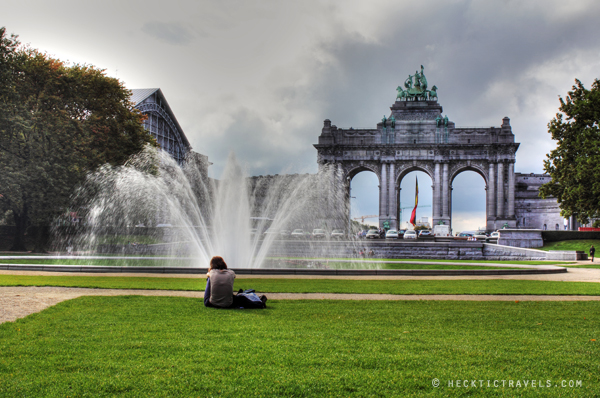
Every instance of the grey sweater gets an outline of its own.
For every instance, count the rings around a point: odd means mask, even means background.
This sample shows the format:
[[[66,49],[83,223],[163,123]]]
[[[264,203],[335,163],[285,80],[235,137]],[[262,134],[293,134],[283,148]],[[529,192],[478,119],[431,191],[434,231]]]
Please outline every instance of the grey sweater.
[[[233,302],[233,287],[235,276],[234,271],[227,269],[223,270],[211,270],[209,274],[211,287],[210,302],[213,305],[217,307],[229,307]]]

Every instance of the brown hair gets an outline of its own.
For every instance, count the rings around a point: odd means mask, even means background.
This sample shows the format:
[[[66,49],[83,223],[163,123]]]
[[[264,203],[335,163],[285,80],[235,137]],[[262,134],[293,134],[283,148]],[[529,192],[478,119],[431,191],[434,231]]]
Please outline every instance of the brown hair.
[[[221,256],[215,256],[211,258],[209,270],[215,269],[222,270],[227,269],[227,265]]]

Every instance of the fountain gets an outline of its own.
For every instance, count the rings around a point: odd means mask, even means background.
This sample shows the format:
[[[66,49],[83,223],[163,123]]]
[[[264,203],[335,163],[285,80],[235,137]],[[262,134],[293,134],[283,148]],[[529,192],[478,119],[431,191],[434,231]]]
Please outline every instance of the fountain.
[[[221,179],[216,181],[201,175],[191,161],[181,167],[166,153],[152,149],[148,149],[130,159],[126,165],[119,167],[104,166],[90,175],[74,196],[73,207],[83,214],[85,221],[76,235],[68,237],[79,252],[107,254],[150,254],[172,259],[188,259],[187,266],[206,267],[213,255],[223,256],[232,268],[258,268],[263,266],[274,242],[281,238],[279,231],[303,227],[311,232],[313,228],[332,228],[331,223],[345,224],[345,209],[338,207],[336,218],[331,218],[331,189],[326,189],[331,178],[328,171],[315,175],[298,175],[272,176],[268,178],[248,178],[234,156],[230,155]],[[262,233],[268,229],[277,233]],[[146,243],[137,244],[136,239]]]

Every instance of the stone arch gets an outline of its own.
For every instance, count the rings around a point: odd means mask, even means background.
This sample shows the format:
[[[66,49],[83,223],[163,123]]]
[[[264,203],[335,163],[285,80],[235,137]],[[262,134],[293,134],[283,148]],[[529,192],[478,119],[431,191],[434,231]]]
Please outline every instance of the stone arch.
[[[369,164],[364,164],[362,165],[352,165],[344,170],[344,181],[348,181],[348,177],[350,181],[358,174],[365,171],[374,173],[377,176],[379,184],[381,183],[381,177],[380,170],[373,165]]]
[[[434,172],[430,165],[426,164],[411,164],[409,165],[399,165],[398,169],[394,178],[397,187],[400,187],[401,182],[406,175],[414,171],[420,171],[426,173],[430,178],[432,182],[435,182]]]
[[[487,228],[487,222],[489,215],[489,197],[490,191],[488,190],[489,182],[488,163],[478,162],[462,161],[454,163],[450,168],[449,173],[449,190],[448,197],[450,201],[448,205],[449,213],[451,220],[454,218],[454,202],[457,198],[461,198],[460,194],[460,190],[455,192],[454,185],[455,179],[460,175],[466,172],[473,172],[481,176],[483,183],[483,189],[485,194],[484,205],[485,214],[483,217],[482,224],[477,226]],[[473,197],[471,197],[471,216],[477,207],[476,202],[473,202]],[[458,193],[458,197],[454,196]],[[451,221],[451,225],[455,224]]]
[[[395,196],[397,205],[396,210],[397,228],[401,228],[402,219],[407,220],[402,216],[405,214],[402,209],[401,192],[402,192],[401,185],[404,178],[410,173],[417,171],[426,174],[430,179],[432,186],[435,182],[433,162],[406,162],[397,164],[398,169],[394,177],[395,185]],[[423,198],[423,181],[419,180],[420,191],[420,197]],[[434,192],[432,192],[432,206],[434,200],[433,196]],[[430,210],[426,210],[428,215]],[[433,210],[430,214],[433,216]],[[432,218],[429,222],[433,222]],[[418,214],[422,215],[424,214],[420,213]],[[432,209],[431,206],[427,205]]]
[[[487,187],[489,182],[488,171],[486,165],[475,163],[459,162],[452,166],[449,174],[450,176],[449,181],[451,186],[455,178],[460,174],[466,171],[473,171],[478,174],[483,178],[485,186]]]

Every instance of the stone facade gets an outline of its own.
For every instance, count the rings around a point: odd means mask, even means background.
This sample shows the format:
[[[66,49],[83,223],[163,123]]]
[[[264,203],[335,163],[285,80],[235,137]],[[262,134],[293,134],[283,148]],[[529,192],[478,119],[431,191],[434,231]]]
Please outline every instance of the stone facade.
[[[541,185],[550,182],[551,176],[544,174],[527,174],[515,173],[516,184],[515,189],[515,205],[516,227],[522,229],[557,230],[564,230],[564,220],[560,213],[560,209],[556,199],[552,198],[542,199],[538,194]]]
[[[451,192],[453,179],[463,171],[471,170],[481,175],[486,185],[487,230],[495,230],[507,225],[512,228],[516,228],[515,199],[515,154],[519,146],[515,141],[508,117],[503,118],[501,126],[485,128],[456,127],[454,122],[442,117],[443,108],[436,100],[418,101],[397,100],[391,107],[391,115],[372,129],[342,129],[332,124],[330,120],[325,120],[318,143],[314,145],[318,152],[319,171],[335,170],[336,181],[335,186],[345,192],[345,200],[348,200],[350,183],[353,177],[361,171],[371,171],[377,175],[380,189],[379,214],[379,223],[382,228],[387,220],[392,229],[398,228],[399,212],[399,193],[401,181],[409,172],[417,170],[427,173],[433,182],[433,225],[442,224],[451,225]]]

